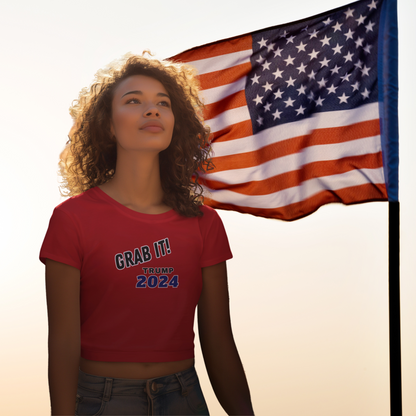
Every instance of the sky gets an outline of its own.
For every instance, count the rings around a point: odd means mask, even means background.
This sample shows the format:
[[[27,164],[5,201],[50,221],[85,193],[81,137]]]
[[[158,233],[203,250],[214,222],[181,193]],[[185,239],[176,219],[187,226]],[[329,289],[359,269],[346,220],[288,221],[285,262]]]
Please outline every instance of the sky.
[[[169,57],[195,46],[260,29],[301,19],[350,3],[342,0],[295,1],[267,0],[255,2],[161,0],[157,2],[76,0],[69,2],[45,0],[33,1],[4,2],[0,7],[1,88],[2,98],[0,102],[1,132],[0,171],[2,180],[0,238],[2,257],[0,303],[2,354],[0,359],[2,410],[9,415],[47,415],[50,411],[47,372],[47,317],[44,270],[38,256],[53,208],[64,200],[58,190],[57,162],[72,123],[67,109],[81,88],[89,85],[98,69],[129,51],[137,53],[149,48],[158,58]],[[388,238],[388,203],[375,202],[352,206],[329,204],[308,217],[292,222],[286,222],[219,210],[227,232],[234,258],[227,262],[233,332],[248,380],[256,415],[385,416],[389,414]],[[403,416],[416,416],[416,301],[416,220],[413,214],[416,201],[415,137],[412,129],[414,85],[411,73],[416,63],[413,47],[416,31],[413,21],[416,5],[412,0],[399,0],[399,112],[400,146],[399,197],[401,206],[401,317]],[[196,368],[212,416],[225,415],[211,388],[196,335]]]

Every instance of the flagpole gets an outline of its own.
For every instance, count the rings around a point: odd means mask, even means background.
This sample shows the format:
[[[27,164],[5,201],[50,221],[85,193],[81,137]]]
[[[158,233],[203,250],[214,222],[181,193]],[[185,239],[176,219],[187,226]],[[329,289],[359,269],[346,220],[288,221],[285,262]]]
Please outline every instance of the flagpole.
[[[400,206],[398,201],[389,201],[389,335],[390,357],[390,402],[391,416],[402,416],[402,390],[401,367],[401,342],[400,319],[400,233],[399,229],[400,225]]]

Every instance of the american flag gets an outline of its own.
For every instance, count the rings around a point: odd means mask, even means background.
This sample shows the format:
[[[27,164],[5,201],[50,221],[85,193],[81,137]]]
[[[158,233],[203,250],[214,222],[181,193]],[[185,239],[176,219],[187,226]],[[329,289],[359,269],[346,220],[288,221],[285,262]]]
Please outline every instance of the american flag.
[[[398,187],[397,80],[397,53],[396,0],[367,0],[356,2],[314,17],[197,47],[170,58],[176,61],[187,62],[198,69],[202,89],[201,94],[206,105],[205,116],[206,124],[211,126],[214,169],[202,175],[200,183],[204,186],[205,203],[215,208],[233,210],[264,217],[292,220],[311,214],[324,204],[335,202],[350,204],[370,201],[397,200]]]

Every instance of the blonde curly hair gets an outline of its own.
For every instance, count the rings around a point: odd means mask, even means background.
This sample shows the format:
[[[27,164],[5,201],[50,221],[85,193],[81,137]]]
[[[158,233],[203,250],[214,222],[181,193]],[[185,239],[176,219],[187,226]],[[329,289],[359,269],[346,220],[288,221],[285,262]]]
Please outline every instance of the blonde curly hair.
[[[203,214],[198,207],[203,203],[202,188],[198,183],[199,173],[212,169],[210,157],[209,128],[203,124],[202,112],[204,107],[198,96],[199,83],[195,69],[186,64],[154,59],[150,53],[146,51],[141,55],[128,53],[96,72],[93,84],[81,90],[77,99],[73,101],[69,110],[75,126],[66,149],[61,153],[60,174],[62,176],[61,193],[64,197],[77,195],[93,187],[103,184],[112,178],[115,172],[117,155],[117,149],[110,128],[112,101],[115,89],[122,80],[134,75],[145,75],[153,78],[162,83],[171,98],[173,112],[175,119],[173,134],[170,146],[159,154],[161,179],[164,196],[163,202],[184,216],[198,216]]]

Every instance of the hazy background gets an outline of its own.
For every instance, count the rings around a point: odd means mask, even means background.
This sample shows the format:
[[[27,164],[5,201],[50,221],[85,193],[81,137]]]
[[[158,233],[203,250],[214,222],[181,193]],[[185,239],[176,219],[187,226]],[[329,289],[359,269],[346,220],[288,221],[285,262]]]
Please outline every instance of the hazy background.
[[[139,53],[148,48],[160,58],[168,57],[194,46],[263,28],[304,18],[349,3],[343,0],[245,1],[105,1],[27,1],[5,2],[0,6],[1,84],[0,116],[1,146],[1,278],[0,305],[1,327],[1,414],[38,416],[50,414],[47,372],[47,315],[43,266],[37,258],[53,208],[63,200],[58,193],[57,161],[72,123],[67,109],[82,87],[89,85],[97,69],[128,51]],[[368,203],[349,207],[334,204],[323,207],[309,217],[290,223],[219,210],[226,227],[234,256],[228,263],[231,312],[235,339],[247,374],[256,415],[389,416],[388,289],[387,247],[388,203]],[[399,0],[400,78],[400,153],[402,356],[404,416],[416,416],[416,255],[416,222],[414,214],[416,203],[415,133],[413,128],[415,83],[412,77],[416,62],[414,50],[416,5],[413,0]],[[226,415],[217,401],[208,380],[196,335],[196,366],[212,416]]]

